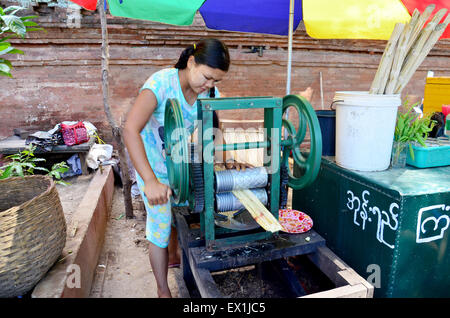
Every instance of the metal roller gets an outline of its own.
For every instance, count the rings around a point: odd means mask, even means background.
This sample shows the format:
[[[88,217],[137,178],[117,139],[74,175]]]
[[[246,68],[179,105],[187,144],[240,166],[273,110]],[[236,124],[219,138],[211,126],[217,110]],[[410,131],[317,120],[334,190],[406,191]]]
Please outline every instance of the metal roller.
[[[232,192],[222,192],[215,195],[216,199],[217,211],[222,212],[231,211],[235,211],[244,208],[243,204],[236,198]],[[268,201],[268,197],[267,192],[263,187],[258,189],[251,189],[251,190],[261,202],[262,204],[267,205]]]
[[[234,190],[262,188],[266,186],[268,182],[268,175],[266,167],[258,167],[256,168],[247,168],[247,169],[238,171],[234,169],[219,171],[215,171],[216,193],[227,192]]]

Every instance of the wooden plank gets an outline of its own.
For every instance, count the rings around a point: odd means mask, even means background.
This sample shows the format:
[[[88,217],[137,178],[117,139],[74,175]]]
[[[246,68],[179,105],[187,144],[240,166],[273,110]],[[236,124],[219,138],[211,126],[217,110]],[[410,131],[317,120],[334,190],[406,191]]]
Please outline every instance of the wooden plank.
[[[197,286],[195,282],[195,279],[191,270],[189,261],[188,256],[188,255],[183,249],[181,252],[182,257],[181,258],[181,263],[180,267],[184,283],[187,289],[191,291],[198,287]]]
[[[333,289],[326,291],[315,293],[300,297],[301,298],[367,298],[367,288],[362,284],[355,285],[348,285]]]
[[[89,173],[87,164],[86,160],[87,154],[86,152],[80,152],[78,153],[77,153],[79,157],[80,161],[81,168],[83,176],[84,175],[88,175]]]
[[[25,144],[26,140],[21,139],[17,136],[12,136],[0,141],[0,154],[14,154],[19,152],[29,147]],[[95,143],[95,137],[91,137],[89,141],[85,143],[77,145],[70,146],[62,145],[53,146],[52,151],[49,152],[41,151],[38,149],[36,149],[35,153],[44,153],[48,154],[55,153],[75,153],[88,152],[93,144]]]
[[[291,256],[300,255],[314,252],[318,247],[325,246],[325,240],[318,234],[315,231],[311,230],[301,234],[291,234],[281,233],[269,239],[238,245],[236,246],[209,251],[204,247],[191,248],[191,254],[197,265],[201,268],[206,268],[211,271],[215,271],[243,266],[281,258]]]
[[[341,277],[345,279],[350,285],[354,285],[361,284],[365,286],[367,290],[367,298],[373,298],[374,288],[374,286],[372,285],[363,278],[351,268],[348,268],[344,271],[342,271],[338,273]]]
[[[198,267],[195,261],[194,257],[192,257],[192,249],[189,258],[189,262],[191,269],[193,275],[198,289],[202,298],[223,298],[223,296],[220,292],[209,270],[205,268]]]
[[[348,283],[343,276],[339,275],[339,272],[344,271],[349,268],[344,262],[327,247],[319,247],[315,253],[306,255],[334,284],[339,287],[349,284]]]
[[[273,235],[269,232],[264,231],[260,232],[254,233],[254,229],[249,231],[242,231],[242,233],[238,232],[225,233],[222,235],[217,235],[213,243],[214,247],[212,251],[224,248],[228,248],[231,246],[236,246],[240,244],[246,244],[247,242],[251,242],[266,239]],[[247,232],[249,234],[243,234]],[[221,229],[220,227],[217,229]]]
[[[358,274],[327,247],[326,246],[318,248],[316,253],[306,255],[337,287],[357,285],[363,285],[366,290],[366,297],[371,298],[373,297],[374,287]]]

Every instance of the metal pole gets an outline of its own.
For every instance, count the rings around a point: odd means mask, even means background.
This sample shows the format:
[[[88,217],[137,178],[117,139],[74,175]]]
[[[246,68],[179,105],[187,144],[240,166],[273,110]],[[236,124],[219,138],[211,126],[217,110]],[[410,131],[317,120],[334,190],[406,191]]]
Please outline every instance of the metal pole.
[[[288,43],[288,57],[287,74],[286,95],[290,95],[291,83],[291,73],[292,53],[292,45],[293,33],[294,13],[294,0],[290,0],[289,19]]]
[[[323,87],[322,76],[322,72],[320,72],[320,86],[321,102],[321,107],[323,111],[324,108],[323,93]]]
[[[291,94],[290,93],[291,87],[291,75],[292,53],[292,45],[293,31],[294,9],[294,0],[290,0],[289,17],[288,43],[288,54],[287,73],[286,94],[287,95]],[[285,118],[289,120],[289,109],[287,109],[285,113]],[[284,136],[287,136],[287,131],[288,130],[284,129]]]

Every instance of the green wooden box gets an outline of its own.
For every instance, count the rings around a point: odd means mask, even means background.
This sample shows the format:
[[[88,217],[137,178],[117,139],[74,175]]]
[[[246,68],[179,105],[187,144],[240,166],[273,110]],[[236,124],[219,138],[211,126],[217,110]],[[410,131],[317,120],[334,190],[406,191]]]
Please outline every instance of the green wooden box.
[[[327,246],[332,250],[360,275],[375,286],[374,297],[450,297],[450,228],[450,166],[422,169],[408,166],[400,169],[390,169],[379,172],[363,172],[353,171],[339,167],[335,162],[333,157],[322,157],[322,163],[318,177],[312,185],[302,190],[293,190],[293,208],[304,212],[312,217],[315,231],[325,238]]]

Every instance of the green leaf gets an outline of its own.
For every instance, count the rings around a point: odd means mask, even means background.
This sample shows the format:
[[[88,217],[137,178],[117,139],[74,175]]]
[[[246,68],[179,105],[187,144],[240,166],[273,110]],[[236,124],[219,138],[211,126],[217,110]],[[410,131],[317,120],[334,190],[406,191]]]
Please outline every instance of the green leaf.
[[[415,159],[414,158],[414,151],[412,145],[413,144],[409,144],[409,149],[411,158],[414,162]]]
[[[7,49],[7,48],[11,47],[11,44],[8,42],[4,42],[0,43],[0,52]]]
[[[10,35],[0,39],[0,42],[3,42],[10,39],[11,38],[18,36],[14,34],[13,34],[11,35]]]
[[[7,48],[1,51],[0,50],[0,55],[7,54],[8,54],[15,49],[14,48],[14,47],[11,46]]]
[[[424,147],[426,147],[426,145],[423,138],[419,135],[420,136],[416,136],[416,141],[419,143]]]
[[[10,61],[5,59],[1,59],[0,57],[0,63],[1,63],[5,64],[11,68],[12,68],[12,65]]]
[[[41,167],[36,166],[35,168],[36,170],[40,170],[48,173],[49,171],[47,168]]]
[[[60,184],[66,186],[71,185],[71,184],[62,180],[59,180],[55,181],[55,183]]]
[[[22,20],[18,17],[14,15],[3,15],[5,16],[0,16],[0,17],[11,31],[23,37],[25,36],[26,32],[26,28],[24,25]]]
[[[10,6],[8,7],[3,10],[3,14],[8,14],[12,15],[19,11],[24,9],[24,7],[18,6]]]
[[[23,164],[22,162],[22,167],[26,167],[33,168],[34,170],[35,166],[35,165],[31,163],[25,162]]]
[[[20,154],[12,154],[14,155],[10,155],[6,156],[6,158],[14,160],[19,160],[20,158]]]
[[[32,31],[45,31],[45,32],[47,31],[43,28],[27,28],[27,32]]]
[[[7,64],[3,63],[0,62],[0,71],[7,73],[9,73],[10,69],[11,69]]]
[[[24,21],[36,18],[40,17],[35,15],[34,16],[30,16],[20,17],[21,20]]]
[[[401,118],[400,117],[397,123],[397,126],[400,131],[402,131],[405,125],[404,120]]]
[[[24,52],[18,49],[13,48],[12,50],[7,53],[10,54],[19,54],[24,55]]]
[[[47,160],[43,158],[30,158],[29,161],[35,162],[42,161],[40,162],[44,162]],[[35,155],[31,153],[30,156],[34,156]]]
[[[0,71],[0,76],[6,76],[12,78],[13,77],[11,73],[8,73]]]
[[[13,168],[14,171],[16,171],[16,173],[18,176],[22,176],[22,177],[24,176],[22,166],[20,165],[14,165]]]
[[[53,170],[52,172],[51,170],[51,175],[55,177],[57,179],[61,179],[61,175],[60,174],[58,171]]]
[[[8,166],[3,172],[3,173],[0,177],[0,179],[4,179],[10,177],[11,175],[12,170],[12,166]]]
[[[38,24],[36,22],[32,21],[25,21],[23,22],[24,26],[29,27],[34,26],[38,26]],[[29,31],[29,29],[26,30]]]

